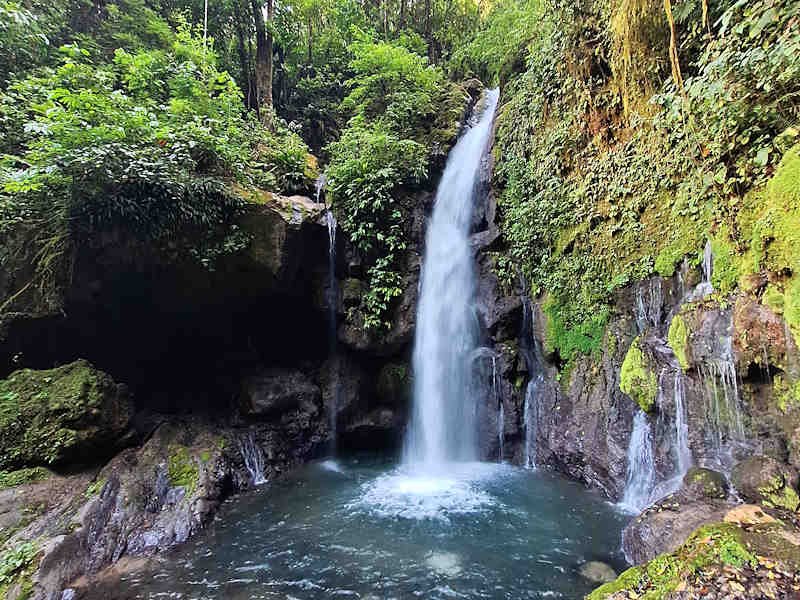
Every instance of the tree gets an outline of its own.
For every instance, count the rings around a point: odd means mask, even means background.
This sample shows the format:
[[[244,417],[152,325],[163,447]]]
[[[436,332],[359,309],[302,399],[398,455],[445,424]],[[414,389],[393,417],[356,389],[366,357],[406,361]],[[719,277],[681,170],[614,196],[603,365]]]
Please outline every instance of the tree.
[[[274,13],[274,0],[267,0],[266,5],[262,5],[260,0],[251,0],[251,6],[256,30],[255,89],[260,120],[264,123],[271,121],[272,105],[273,49],[273,38],[272,33],[267,24],[271,25]]]

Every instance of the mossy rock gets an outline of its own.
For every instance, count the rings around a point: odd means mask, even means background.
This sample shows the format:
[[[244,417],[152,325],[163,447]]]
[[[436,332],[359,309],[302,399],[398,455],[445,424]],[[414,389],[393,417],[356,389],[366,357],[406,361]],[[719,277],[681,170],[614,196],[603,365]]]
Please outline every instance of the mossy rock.
[[[22,600],[30,597],[33,589],[32,575],[36,568],[41,551],[35,542],[23,542],[0,552],[0,597],[11,600],[15,599]]]
[[[697,467],[693,467],[688,471],[684,477],[683,482],[684,487],[691,493],[700,497],[713,498],[727,498],[729,487],[724,475],[716,471],[709,469]]]
[[[658,392],[658,383],[656,375],[652,372],[640,345],[640,338],[636,337],[633,341],[623,361],[620,372],[620,390],[629,396],[646,412],[653,410]]]
[[[13,471],[0,471],[0,489],[22,485],[29,483],[33,483],[45,480],[53,474],[46,469],[41,467],[34,467],[32,468],[26,468]]]
[[[623,572],[617,580],[603,585],[587,596],[587,600],[602,600],[623,592],[628,592],[632,595],[614,597],[632,597],[653,600],[659,600],[669,597],[681,584],[703,569],[711,565],[725,565],[735,567],[741,567],[747,564],[753,565],[757,564],[757,558],[747,547],[743,539],[744,532],[735,524],[721,523],[704,526],[695,531],[679,549],[674,552],[660,555],[649,562]]]
[[[674,354],[681,368],[685,371],[690,367],[688,356],[690,330],[685,320],[680,314],[676,314],[671,320],[668,335],[668,343]]]
[[[0,380],[0,469],[9,470],[30,466],[59,464],[95,460],[115,449],[128,429],[133,409],[126,387],[116,384],[110,376],[98,370],[85,360],[80,360],[50,370],[35,370],[25,369],[14,372],[5,380]]]
[[[798,475],[788,466],[768,457],[762,456],[755,456],[742,461],[735,466],[732,475],[733,483],[740,494],[749,501],[761,504],[768,507],[796,511],[800,506],[800,498],[797,491]]]

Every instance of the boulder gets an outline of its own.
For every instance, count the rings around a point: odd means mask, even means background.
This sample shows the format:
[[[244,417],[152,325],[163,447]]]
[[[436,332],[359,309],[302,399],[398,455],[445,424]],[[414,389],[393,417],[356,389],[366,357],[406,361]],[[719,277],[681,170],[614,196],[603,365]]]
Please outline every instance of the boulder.
[[[601,584],[613,581],[617,578],[617,574],[611,566],[605,563],[598,561],[589,561],[581,566],[579,570],[581,576],[592,583]]]
[[[723,500],[711,498],[694,498],[685,488],[681,491],[660,501],[649,508],[627,526],[623,532],[623,550],[628,561],[634,565],[649,561],[661,554],[674,551],[682,545],[694,530],[705,524],[721,521],[733,505]]]
[[[133,406],[125,386],[115,383],[111,377],[84,360],[77,361],[49,370],[21,369],[0,382],[0,469],[10,469],[34,465],[71,463],[96,460],[109,454],[123,443],[133,412]]]
[[[300,371],[281,369],[268,369],[246,378],[243,382],[240,401],[242,412],[247,416],[263,418],[285,413],[307,404],[316,405],[321,403],[321,390]]]
[[[732,477],[734,485],[743,498],[751,502],[758,503],[774,508],[779,508],[794,511],[800,508],[800,499],[797,492],[798,474],[790,467],[771,458],[763,456],[755,456],[739,462],[733,470]]]
[[[710,469],[698,467],[691,467],[684,477],[683,482],[684,489],[688,495],[697,498],[713,498],[724,499],[728,496],[729,487],[724,475],[716,471]]]

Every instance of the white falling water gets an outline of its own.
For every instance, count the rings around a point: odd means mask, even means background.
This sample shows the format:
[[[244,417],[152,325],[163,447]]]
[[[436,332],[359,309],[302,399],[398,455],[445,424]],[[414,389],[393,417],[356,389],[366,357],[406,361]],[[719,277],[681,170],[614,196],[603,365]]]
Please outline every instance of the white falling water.
[[[627,468],[626,485],[623,498],[620,504],[624,509],[633,512],[640,512],[649,505],[655,482],[655,468],[651,427],[646,414],[640,409],[634,417],[634,424],[627,455],[628,463]]]
[[[497,424],[498,450],[498,462],[503,462],[504,452],[504,431],[505,419],[503,402],[498,393],[497,380],[497,375],[496,362],[497,358],[495,354],[492,354],[492,399],[495,404],[498,405]]]
[[[327,183],[327,176],[323,173],[316,179],[315,184],[315,199],[317,204],[320,204],[321,195]]]
[[[537,404],[537,392],[543,380],[542,374],[528,382],[525,395],[524,412],[523,416],[525,432],[525,468],[536,469],[536,432],[538,415]]]
[[[327,295],[329,327],[329,352],[331,359],[336,355],[337,345],[337,308],[338,296],[336,274],[336,236],[337,222],[331,210],[327,210],[325,214],[329,240],[328,253],[328,286]],[[335,455],[337,432],[337,419],[339,399],[339,388],[338,377],[334,374],[329,412],[329,424],[331,435],[331,453]],[[320,181],[322,176],[317,180],[317,195],[318,199],[321,189]]]
[[[661,314],[663,306],[663,296],[661,278],[655,277],[650,280],[637,285],[635,292],[635,316],[639,333],[643,333],[648,327],[658,328],[661,320]]]
[[[482,161],[490,140],[493,117],[499,95],[499,90],[487,91],[483,112],[476,124],[462,136],[450,154],[437,191],[433,213],[427,232],[413,355],[414,385],[413,411],[405,446],[404,463],[418,470],[430,470],[451,461],[471,461],[477,459],[476,428],[476,400],[470,389],[470,358],[477,346],[477,327],[474,304],[475,292],[474,260],[469,238],[474,206],[474,198]]]
[[[250,476],[251,482],[255,485],[265,484],[266,480],[264,469],[264,456],[261,447],[257,444],[254,434],[251,432],[238,438],[238,442],[239,450],[244,462],[246,468]]]
[[[702,281],[698,284],[689,297],[689,301],[695,301],[703,299],[714,292],[714,289],[711,280],[713,272],[713,251],[711,241],[707,240],[704,250],[702,265],[702,270],[703,276]]]
[[[692,457],[691,450],[689,446],[689,433],[687,416],[685,404],[685,393],[683,375],[682,371],[678,370],[674,372],[674,391],[675,413],[676,465],[676,477],[682,479],[692,464]]]
[[[498,462],[503,462],[504,452],[504,423],[505,419],[504,412],[504,407],[502,401],[499,403],[498,420],[498,430],[497,434],[498,438]]]
[[[713,456],[717,468],[727,469],[732,463],[731,453],[734,446],[745,444],[746,440],[741,402],[739,396],[738,381],[731,337],[727,335],[721,339],[720,354],[700,367],[700,371],[706,383],[707,396],[706,401],[706,421],[707,431],[715,456]]]

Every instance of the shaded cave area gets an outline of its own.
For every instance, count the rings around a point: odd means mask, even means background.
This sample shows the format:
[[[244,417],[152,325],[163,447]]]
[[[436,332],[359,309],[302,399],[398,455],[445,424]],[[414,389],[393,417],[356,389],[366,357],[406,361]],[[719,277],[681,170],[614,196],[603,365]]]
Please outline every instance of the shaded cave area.
[[[222,258],[211,270],[195,260],[166,255],[161,250],[116,239],[110,244],[84,244],[74,255],[71,279],[62,296],[60,310],[37,314],[14,313],[0,325],[0,379],[20,368],[47,369],[84,358],[130,390],[137,415],[134,425],[140,438],[165,417],[200,419],[243,429],[302,429],[317,440],[313,454],[323,455],[331,449],[330,406],[337,405],[336,450],[341,453],[369,451],[394,452],[400,448],[408,401],[408,344],[401,344],[390,353],[377,355],[369,347],[350,347],[345,338],[332,352],[329,299],[328,230],[318,219],[294,227],[270,226],[277,234],[261,245],[272,245],[274,252],[258,254],[253,248]],[[345,246],[340,240],[335,268],[339,281],[353,273]],[[250,382],[259,377],[270,380],[269,392],[252,386]],[[336,311],[341,326],[345,309],[339,296]]]

